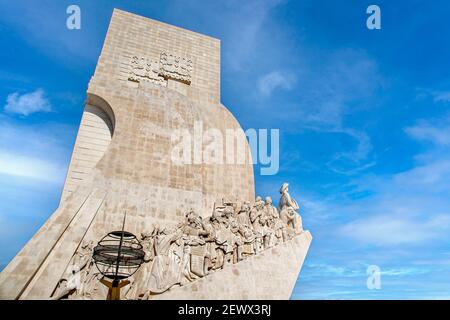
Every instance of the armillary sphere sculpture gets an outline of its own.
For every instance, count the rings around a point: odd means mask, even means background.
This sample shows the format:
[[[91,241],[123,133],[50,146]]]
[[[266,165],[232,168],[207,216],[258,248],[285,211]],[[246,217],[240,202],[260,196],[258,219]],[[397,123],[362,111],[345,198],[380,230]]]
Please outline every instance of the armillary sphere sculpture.
[[[99,271],[104,277],[99,281],[109,288],[107,300],[120,300],[120,289],[131,282],[127,279],[135,273],[143,262],[145,254],[142,246],[136,236],[131,233],[124,230],[126,214],[125,215],[122,228],[122,231],[114,231],[109,233],[99,241],[93,252],[93,259]],[[112,280],[110,281],[106,280],[105,278]]]

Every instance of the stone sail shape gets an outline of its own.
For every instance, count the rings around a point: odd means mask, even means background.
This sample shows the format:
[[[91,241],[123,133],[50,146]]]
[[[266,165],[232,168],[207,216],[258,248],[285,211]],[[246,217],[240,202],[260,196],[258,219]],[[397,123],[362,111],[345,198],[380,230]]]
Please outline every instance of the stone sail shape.
[[[79,129],[65,183],[61,201],[64,201],[71,193],[75,191],[78,186],[82,185],[85,180],[88,180],[92,170],[105,153],[111,141],[114,128],[114,120],[112,111],[105,105],[102,107],[87,104],[83,113]]]
[[[72,156],[60,205],[40,229],[0,274],[0,299],[48,299],[54,295],[73,260],[89,241],[97,241],[110,231],[120,229],[125,211],[127,215],[126,230],[138,235],[159,227],[175,228],[187,210],[193,209],[203,217],[211,215],[215,204],[226,198],[238,202],[255,199],[253,169],[245,136],[238,122],[220,101],[220,41],[213,38],[119,10],[114,10],[101,54],[94,74],[88,86],[86,104]],[[244,155],[242,163],[227,164],[201,161],[203,146],[197,143],[209,139],[202,137],[210,128],[226,136],[228,130],[234,130],[236,137],[245,143],[241,151]],[[174,132],[193,134],[191,163],[181,165],[173,161]],[[300,260],[287,258],[291,269],[286,279],[293,288],[295,280],[292,274],[298,273]],[[307,246],[302,246],[294,255],[298,257],[306,255]]]

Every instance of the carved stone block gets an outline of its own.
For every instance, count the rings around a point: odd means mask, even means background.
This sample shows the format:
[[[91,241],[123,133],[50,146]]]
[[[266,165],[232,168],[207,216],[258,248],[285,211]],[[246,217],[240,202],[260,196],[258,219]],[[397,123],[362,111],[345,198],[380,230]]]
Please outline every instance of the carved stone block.
[[[192,60],[186,58],[180,57],[163,52],[161,54],[161,75],[165,78],[178,80],[190,84],[191,82]]]
[[[132,56],[130,63],[130,72],[128,80],[132,81],[137,82],[145,81],[165,86],[166,82],[164,77],[160,76],[160,62],[151,60],[144,57]]]

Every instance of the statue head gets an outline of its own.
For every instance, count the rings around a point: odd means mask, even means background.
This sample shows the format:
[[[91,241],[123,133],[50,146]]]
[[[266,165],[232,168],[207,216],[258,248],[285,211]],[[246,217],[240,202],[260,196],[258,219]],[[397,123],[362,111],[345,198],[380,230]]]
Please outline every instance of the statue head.
[[[228,217],[232,215],[233,215],[234,211],[233,207],[231,206],[227,206],[223,209],[225,210],[223,211],[225,216]]]
[[[78,273],[80,271],[80,267],[79,266],[75,264],[76,265],[73,265],[71,269],[71,273],[74,274]]]
[[[161,230],[160,225],[157,223],[155,223],[153,227],[152,235],[155,236],[159,234]]]
[[[181,237],[183,234],[183,229],[179,228],[174,231],[176,235],[177,239],[181,238]]]
[[[183,229],[178,226],[179,225],[169,225],[171,226],[167,226],[161,229],[160,230],[159,234],[164,235],[172,235],[178,233],[176,232]]]
[[[262,197],[258,196],[256,199],[254,206],[257,210],[261,210],[264,206],[264,200],[263,202]]]
[[[284,194],[284,193],[288,192],[288,188],[289,184],[287,183],[283,183],[279,190],[280,194]]]
[[[270,196],[267,196],[265,199],[265,204],[267,205],[271,205],[272,204],[272,200]]]
[[[141,240],[145,240],[149,238],[151,238],[152,234],[152,232],[148,231],[142,231],[140,234]]]
[[[185,215],[187,222],[191,223],[194,222],[197,216],[194,210],[192,209],[190,209]]]
[[[212,217],[214,219],[218,219],[216,218],[222,217],[222,216],[224,212],[224,208],[222,207],[215,207],[213,212]]]
[[[247,201],[246,201],[242,204],[241,209],[240,211],[242,212],[243,211],[248,211],[250,208],[250,203]]]

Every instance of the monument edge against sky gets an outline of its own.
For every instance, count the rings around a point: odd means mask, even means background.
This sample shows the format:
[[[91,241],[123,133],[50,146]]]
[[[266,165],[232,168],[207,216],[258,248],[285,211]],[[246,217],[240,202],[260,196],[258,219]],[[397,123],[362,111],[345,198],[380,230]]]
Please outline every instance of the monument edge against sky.
[[[104,297],[104,290],[97,286],[95,268],[90,261],[92,245],[109,232],[120,229],[125,213],[127,230],[151,242],[152,249],[157,241],[159,250],[167,244],[168,252],[159,251],[151,257],[139,275],[139,282],[129,286],[127,295],[132,298],[140,297],[147,282],[153,289],[150,298],[203,299],[288,299],[293,288],[311,241],[309,232],[301,230],[295,216],[290,223],[273,222],[277,227],[261,229],[254,234],[269,234],[277,239],[277,245],[256,243],[242,228],[252,229],[259,220],[258,209],[252,218],[248,202],[255,200],[253,166],[250,160],[247,142],[238,122],[220,101],[220,40],[116,9],[115,8],[95,72],[89,83],[85,108],[81,121],[59,207],[3,271],[0,275],[0,299],[48,299],[64,292],[61,287],[68,288],[72,274],[82,277],[84,288],[75,290],[75,296],[86,298]],[[173,131],[181,132],[212,131],[226,135],[227,130],[235,130],[237,139],[244,141],[245,163],[206,163],[194,158],[190,164],[178,165],[172,162]],[[199,238],[204,227],[201,221],[230,210],[232,207],[238,217],[236,224],[242,235],[229,233],[224,243],[232,242],[235,249],[230,252],[233,263],[208,274],[208,270],[199,270],[197,264],[211,259],[206,238]],[[180,273],[173,279],[163,278],[155,268],[155,264],[169,261],[174,253]],[[223,232],[221,222],[228,226],[231,218],[224,213],[211,220],[211,227]],[[296,203],[290,199],[286,187],[282,193],[286,217],[295,210]],[[242,260],[240,250],[249,250],[260,245],[267,250]],[[181,275],[193,278],[192,283],[178,287]],[[266,201],[265,206],[256,202],[254,207],[274,212],[270,202]],[[246,210],[252,221],[249,225],[238,216]],[[178,257],[174,247],[184,242]],[[214,243],[221,251],[224,245]]]

